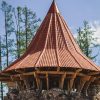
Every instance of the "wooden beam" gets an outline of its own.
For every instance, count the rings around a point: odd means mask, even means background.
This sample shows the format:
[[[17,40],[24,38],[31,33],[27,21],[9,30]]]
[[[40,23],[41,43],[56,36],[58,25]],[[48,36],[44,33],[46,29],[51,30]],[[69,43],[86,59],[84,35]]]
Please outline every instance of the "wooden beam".
[[[10,78],[6,77],[0,77],[0,80],[4,80],[2,79],[7,80],[5,79],[10,80]]]
[[[19,81],[21,79],[18,77],[16,77],[12,75],[10,77],[12,81]]]
[[[44,74],[45,76],[46,73],[54,75],[62,75],[67,71],[58,71],[60,72],[54,71],[36,71],[37,74]],[[30,73],[25,73],[14,75],[16,76],[23,75],[27,76],[32,75],[34,75],[34,72],[28,72]],[[82,73],[79,73],[78,76],[88,76]],[[72,75],[76,72],[69,72],[65,73],[68,74]]]
[[[15,87],[16,86],[15,82],[7,82],[7,86],[10,87]]]
[[[15,71],[19,73],[25,73],[25,70],[23,69],[24,70],[20,69],[16,69]]]
[[[74,72],[78,73],[82,71],[82,69],[78,69]]]
[[[19,75],[20,80],[24,80],[25,78],[25,76],[21,75]]]
[[[87,75],[91,75],[89,76],[94,75],[100,74],[100,72],[91,72]]]
[[[64,81],[66,77],[66,73],[64,73],[61,77],[59,84],[59,88],[63,89],[64,83]]]
[[[85,76],[87,77],[83,77],[80,79],[88,81],[91,77],[92,76]]]
[[[46,80],[47,86],[47,90],[49,90],[49,84],[48,73],[46,73]]]
[[[20,81],[20,77],[18,77],[11,75],[10,78],[12,81]]]
[[[7,79],[4,79],[0,80],[0,81],[4,83],[11,82],[13,80]]]
[[[1,73],[1,77],[2,75],[6,76],[10,76],[12,74],[10,73]]]
[[[21,74],[27,76],[34,75],[34,72],[29,72],[27,73],[23,73]]]

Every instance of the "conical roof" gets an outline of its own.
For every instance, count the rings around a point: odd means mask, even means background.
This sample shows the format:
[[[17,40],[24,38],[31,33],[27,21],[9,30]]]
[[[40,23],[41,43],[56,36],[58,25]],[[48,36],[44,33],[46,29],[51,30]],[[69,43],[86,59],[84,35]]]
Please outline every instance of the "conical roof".
[[[27,50],[24,55],[9,66],[5,71],[9,71],[18,69],[38,67],[58,67],[75,68],[79,68],[89,70],[100,71],[100,68],[96,66],[93,62],[82,53],[79,47],[76,43],[73,36],[70,31],[66,23],[63,18],[60,14],[58,9],[57,6],[54,1],[53,2],[46,16],[41,25],[36,33],[36,34],[30,44]]]

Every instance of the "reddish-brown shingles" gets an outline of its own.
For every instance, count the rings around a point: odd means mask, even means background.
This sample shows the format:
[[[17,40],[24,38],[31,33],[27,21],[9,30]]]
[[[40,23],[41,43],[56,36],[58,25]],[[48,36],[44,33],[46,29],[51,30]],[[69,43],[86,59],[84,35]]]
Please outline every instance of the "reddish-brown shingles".
[[[46,66],[53,67],[64,67],[79,68],[91,70],[98,71],[100,71],[100,68],[95,65],[92,61],[83,54],[78,46],[75,41],[69,29],[62,16],[61,16],[55,3],[53,2],[43,22],[37,32],[31,43],[28,48],[24,55],[18,60],[8,67],[5,71],[15,70],[18,69],[23,68],[40,67],[48,67]]]

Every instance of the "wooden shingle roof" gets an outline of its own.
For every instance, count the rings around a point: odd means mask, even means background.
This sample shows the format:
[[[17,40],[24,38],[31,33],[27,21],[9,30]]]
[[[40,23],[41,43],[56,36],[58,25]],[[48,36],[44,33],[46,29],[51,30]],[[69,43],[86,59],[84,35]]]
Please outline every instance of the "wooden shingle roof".
[[[61,16],[57,7],[57,6],[54,1],[53,2],[46,16],[41,25],[36,33],[36,34],[30,44],[27,50],[24,55],[9,66],[8,67],[5,71],[7,71],[26,68],[39,67],[60,67],[77,68],[85,69],[87,70],[100,71],[100,68],[96,66],[93,62],[82,53],[79,47],[76,43],[73,36],[68,27],[62,16]]]

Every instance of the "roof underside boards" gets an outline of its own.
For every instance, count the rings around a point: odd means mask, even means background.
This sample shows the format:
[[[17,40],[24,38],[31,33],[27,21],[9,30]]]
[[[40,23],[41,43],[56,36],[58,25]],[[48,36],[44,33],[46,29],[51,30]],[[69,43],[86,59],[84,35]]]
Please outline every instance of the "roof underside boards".
[[[20,60],[18,60],[7,68],[5,71],[7,71],[19,69],[23,68],[40,67],[48,67],[46,66],[53,67],[63,67],[78,68],[85,69],[89,70],[100,71],[100,68],[96,66],[93,62],[82,53],[79,47],[76,43],[66,23],[63,18],[60,14],[58,9],[55,3],[56,2],[53,2],[44,20],[38,30],[36,34],[30,44],[25,54],[25,56],[22,56]]]

